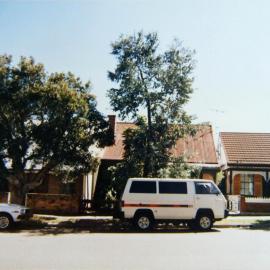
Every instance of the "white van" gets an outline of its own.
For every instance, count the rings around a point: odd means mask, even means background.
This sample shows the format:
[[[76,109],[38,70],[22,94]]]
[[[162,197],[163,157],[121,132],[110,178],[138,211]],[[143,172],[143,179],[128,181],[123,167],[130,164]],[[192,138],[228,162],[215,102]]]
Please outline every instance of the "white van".
[[[155,220],[176,221],[186,222],[191,228],[203,230],[210,230],[215,220],[216,221],[227,217],[228,213],[227,206],[227,201],[219,189],[214,182],[210,180],[194,179],[165,179],[143,178],[132,178],[128,180],[122,196],[121,207],[122,216],[126,219],[130,219],[139,230],[147,230],[153,227]]]

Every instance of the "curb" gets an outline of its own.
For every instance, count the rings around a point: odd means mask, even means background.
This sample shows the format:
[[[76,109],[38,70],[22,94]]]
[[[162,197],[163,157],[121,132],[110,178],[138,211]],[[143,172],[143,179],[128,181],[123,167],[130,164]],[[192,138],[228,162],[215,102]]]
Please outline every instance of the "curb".
[[[87,228],[87,222],[103,222],[101,221],[108,222],[114,222],[115,221],[112,216],[84,216],[80,217],[76,216],[72,217],[73,216],[66,217],[48,216],[44,215],[44,216],[40,215],[41,221],[43,220],[45,224],[43,225],[48,226],[58,227],[59,228],[64,227],[66,222],[71,224],[75,227],[82,228],[84,227]],[[239,221],[239,223],[216,224],[213,225],[213,228],[227,229],[230,228],[253,228],[254,224],[250,221],[244,224]],[[54,218],[54,221],[50,220],[50,218]]]
[[[229,224],[227,225],[214,225],[213,228],[249,228],[253,227],[252,225],[240,224]]]
[[[70,220],[63,222],[65,223],[66,222],[70,225],[65,224],[61,224],[61,220],[60,222],[52,222],[48,221],[42,224],[46,227],[65,228],[69,228],[70,226],[74,228],[88,228],[88,224],[84,222],[91,221],[89,222],[102,221],[102,219],[94,219],[90,220],[80,219],[72,219],[74,220]],[[215,225],[214,223],[213,228],[221,229],[238,228],[251,228],[254,226],[251,224],[219,224]],[[111,219],[106,219],[106,221],[114,221]]]

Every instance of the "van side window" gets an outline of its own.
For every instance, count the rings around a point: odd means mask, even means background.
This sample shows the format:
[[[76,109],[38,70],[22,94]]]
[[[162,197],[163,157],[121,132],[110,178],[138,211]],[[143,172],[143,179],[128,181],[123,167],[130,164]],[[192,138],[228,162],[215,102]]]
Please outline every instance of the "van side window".
[[[187,194],[187,183],[185,182],[174,182],[164,181],[160,181],[159,184],[159,193],[162,194]]]
[[[211,183],[197,182],[195,182],[195,186],[196,194],[220,194],[219,190]]]
[[[133,181],[130,188],[130,193],[156,193],[156,182],[154,181]]]

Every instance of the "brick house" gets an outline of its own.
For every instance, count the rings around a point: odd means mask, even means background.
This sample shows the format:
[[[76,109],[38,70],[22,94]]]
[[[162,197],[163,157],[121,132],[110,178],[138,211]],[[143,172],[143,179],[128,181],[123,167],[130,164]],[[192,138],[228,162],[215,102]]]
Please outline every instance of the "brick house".
[[[52,174],[47,174],[44,178],[42,184],[29,192],[25,199],[25,204],[29,207],[33,209],[35,213],[65,213],[69,214],[74,213],[78,213],[80,209],[80,203],[81,199],[85,197],[85,184],[87,177],[83,175],[79,176],[76,182],[67,184],[62,182],[60,178]],[[12,199],[12,193],[9,193],[9,189],[8,185],[6,185],[0,189],[0,202],[10,202]]]
[[[32,191],[28,196],[27,204],[38,212],[54,212],[75,213],[79,211],[80,201],[84,199],[88,200],[93,199],[95,193],[99,192],[103,193],[102,184],[110,184],[111,178],[108,168],[113,165],[119,162],[123,159],[124,148],[123,141],[123,133],[126,129],[135,127],[134,123],[122,122],[117,122],[115,115],[109,115],[109,121],[115,133],[115,141],[114,145],[100,149],[95,149],[95,154],[100,162],[99,168],[97,170],[85,175],[78,176],[76,183],[72,184],[66,184],[62,183],[61,179],[56,179],[56,176],[49,174],[45,177],[43,183]],[[217,159],[211,124],[197,125],[197,134],[193,137],[188,137],[184,139],[179,139],[176,145],[171,151],[173,157],[185,156],[189,164],[201,167],[201,178],[215,180],[216,174],[219,170],[219,165]]]
[[[216,152],[211,125],[205,123],[205,125],[196,125],[197,132],[194,137],[189,136],[184,139],[179,139],[176,144],[176,145],[171,151],[173,157],[185,156],[187,160],[188,164],[199,166],[201,169],[201,178],[215,180],[216,174],[219,170],[219,165],[217,159]],[[111,180],[111,176],[108,168],[123,160],[124,148],[123,140],[124,141],[123,133],[126,129],[135,127],[135,124],[128,122],[117,122],[115,115],[109,116],[110,123],[114,130],[115,134],[115,142],[112,146],[104,148],[100,155],[100,164],[97,177],[93,183],[93,190],[96,198],[97,192],[102,197],[101,193],[103,192],[103,185],[109,184]]]
[[[270,167],[270,133],[251,133],[229,132],[220,132],[220,138],[219,149],[218,151],[220,159],[221,167],[224,173],[225,177],[226,193],[229,195],[237,195],[241,196],[242,210],[247,211],[258,211],[262,212],[266,211],[270,211],[270,200],[262,197],[269,197],[270,195],[269,177]]]

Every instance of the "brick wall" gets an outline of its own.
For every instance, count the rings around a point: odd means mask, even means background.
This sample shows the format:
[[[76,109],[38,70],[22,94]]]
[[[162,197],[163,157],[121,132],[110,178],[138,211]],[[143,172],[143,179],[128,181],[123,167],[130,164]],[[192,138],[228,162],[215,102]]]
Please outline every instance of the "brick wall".
[[[203,173],[202,178],[202,179],[209,180],[214,180],[214,179],[213,175],[212,175],[208,173]]]
[[[39,193],[58,194],[70,194],[65,192],[66,190],[67,192],[67,184],[62,183],[62,179],[57,176],[51,174],[47,174],[49,175],[46,175],[43,181],[42,185],[38,186],[38,187],[31,191],[31,193]],[[83,190],[83,175],[79,176],[74,184],[74,193],[79,196],[82,196]]]
[[[48,175],[48,193],[51,194],[61,194],[61,185],[62,185],[61,181],[57,176],[53,175]]]
[[[269,213],[270,211],[270,203],[246,203],[245,201],[245,197],[243,196],[241,196],[241,212],[256,212]]]
[[[0,203],[8,203],[9,201],[9,197],[10,193],[8,192],[0,192]]]
[[[34,213],[59,214],[79,214],[80,198],[77,196],[61,194],[48,194],[34,193],[30,193],[28,194],[27,195],[26,202],[26,206],[31,208],[32,209]]]

